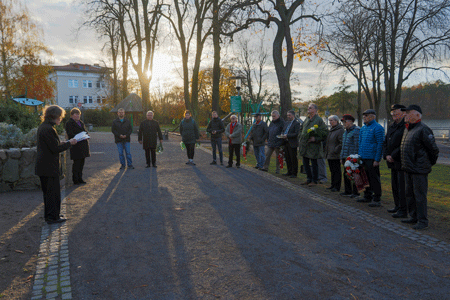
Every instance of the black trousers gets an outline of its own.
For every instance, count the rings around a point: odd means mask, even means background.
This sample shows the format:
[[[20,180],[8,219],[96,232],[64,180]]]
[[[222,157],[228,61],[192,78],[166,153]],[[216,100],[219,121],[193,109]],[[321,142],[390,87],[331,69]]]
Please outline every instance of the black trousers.
[[[81,158],[83,159],[79,159],[73,160],[72,171],[72,179],[75,184],[79,182],[83,181],[82,176],[82,174],[85,162],[85,158]]]
[[[298,172],[298,164],[297,151],[297,147],[292,147],[288,144],[285,144],[284,149],[284,155],[285,155],[288,172],[287,174],[293,175],[297,176]]]
[[[305,157],[303,157],[303,163],[307,176],[307,181],[310,182],[318,183],[318,160],[316,159],[312,159]],[[311,167],[309,163],[311,159],[312,170]]]
[[[236,156],[236,166],[240,166],[240,144],[229,144],[229,158],[228,165],[231,166],[233,165],[233,152]]]
[[[391,183],[394,200],[395,207],[399,209],[399,212],[407,214],[407,204],[406,199],[405,184],[406,186],[405,179],[405,172],[400,170],[391,169]]]
[[[185,144],[187,152],[188,159],[192,159],[194,158],[195,150],[195,143],[191,143],[193,144]]]
[[[156,163],[156,148],[146,148],[145,150],[146,164],[149,165],[152,163],[155,167]]]
[[[341,187],[342,179],[342,175],[340,165],[341,165],[341,161],[338,159],[329,159],[328,161],[329,167],[331,174],[331,186],[339,191]]]
[[[345,190],[343,191],[347,194],[359,195],[356,185],[350,179],[347,174],[345,167],[344,168],[343,174],[344,180],[344,184]],[[345,159],[344,158],[341,162],[342,164],[345,163]]]
[[[419,174],[405,173],[406,189],[406,197],[408,209],[411,218],[416,220],[424,225],[428,225],[427,212],[427,201],[428,179],[428,174]]]
[[[43,192],[44,204],[44,214],[45,220],[58,220],[60,217],[61,198],[60,187],[60,181],[59,177],[50,177],[40,176],[41,186]]]
[[[377,202],[380,201],[380,200],[382,193],[381,185],[380,172],[379,166],[374,168],[373,164],[374,160],[372,159],[363,159],[363,166],[365,170],[369,180],[369,187],[366,188],[364,192],[364,196],[366,199],[370,199]]]

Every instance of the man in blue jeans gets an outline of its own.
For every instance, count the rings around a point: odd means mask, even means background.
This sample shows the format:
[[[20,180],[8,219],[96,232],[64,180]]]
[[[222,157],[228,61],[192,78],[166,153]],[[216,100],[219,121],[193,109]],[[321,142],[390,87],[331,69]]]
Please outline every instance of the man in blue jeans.
[[[217,160],[216,153],[216,148],[218,148],[220,161],[220,164],[223,165],[223,161],[222,140],[222,134],[224,133],[225,129],[224,125],[222,121],[218,116],[218,112],[214,111],[212,113],[212,118],[207,127],[207,132],[210,133],[211,137],[211,143],[213,155],[213,159],[212,163],[209,164],[214,165],[218,164],[217,163],[216,158]]]
[[[261,119],[261,115],[257,112],[254,116],[255,118],[255,122],[252,127],[250,134],[250,138],[253,142],[254,153],[257,163],[255,167],[257,169],[263,169],[265,161],[265,142],[268,136],[268,128],[266,123]]]
[[[125,116],[125,111],[122,107],[118,111],[118,118],[113,121],[112,128],[112,132],[114,135],[119,154],[119,157],[121,165],[120,169],[125,169],[125,158],[123,153],[125,150],[128,169],[134,169],[132,163],[132,159],[130,149],[130,138],[132,131],[132,125],[130,121]]]

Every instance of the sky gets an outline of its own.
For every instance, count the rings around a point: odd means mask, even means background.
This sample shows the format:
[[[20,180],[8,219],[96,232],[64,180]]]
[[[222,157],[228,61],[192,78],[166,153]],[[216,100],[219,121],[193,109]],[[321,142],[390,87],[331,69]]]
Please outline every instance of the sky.
[[[65,65],[71,63],[101,64],[105,62],[111,66],[106,55],[102,50],[103,43],[92,29],[80,28],[84,20],[85,10],[80,0],[24,0],[31,16],[43,30],[46,44],[53,52],[52,65]],[[295,62],[293,72],[292,89],[300,92],[300,98],[304,101],[310,101],[317,95],[319,89],[321,95],[329,95],[335,92],[343,73],[334,71],[322,64],[318,64],[316,60],[312,62]],[[167,55],[167,53],[171,53],[176,45],[175,41],[170,46],[166,39],[160,51],[156,53],[154,62],[153,77],[151,88],[164,87],[175,84],[182,85],[181,78],[175,68],[180,68],[180,58]],[[278,93],[276,77],[273,65],[268,65],[267,69],[269,73],[266,79],[266,87]],[[436,76],[422,73],[415,76],[407,83],[410,85],[430,80],[435,80]],[[210,51],[205,49],[201,67],[212,67]],[[356,90],[355,80],[350,75],[346,75],[346,84],[353,84],[352,88]],[[229,57],[234,52],[227,48],[223,56]],[[272,42],[269,37],[267,45],[271,54]],[[253,36],[256,42],[259,37]]]

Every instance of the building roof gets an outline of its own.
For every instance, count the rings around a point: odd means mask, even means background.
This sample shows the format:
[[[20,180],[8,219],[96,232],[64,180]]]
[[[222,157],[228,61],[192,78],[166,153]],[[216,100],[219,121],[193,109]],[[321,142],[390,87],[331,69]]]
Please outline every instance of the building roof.
[[[109,71],[109,68],[99,66],[98,64],[91,65],[87,64],[73,63],[68,64],[70,65],[58,66],[52,66],[54,71],[60,71],[81,72],[87,72],[100,73],[104,73],[105,71]]]
[[[117,112],[119,108],[123,108],[126,112],[142,112],[144,111],[142,105],[142,100],[137,94],[133,93],[132,93],[125,98],[109,112]]]

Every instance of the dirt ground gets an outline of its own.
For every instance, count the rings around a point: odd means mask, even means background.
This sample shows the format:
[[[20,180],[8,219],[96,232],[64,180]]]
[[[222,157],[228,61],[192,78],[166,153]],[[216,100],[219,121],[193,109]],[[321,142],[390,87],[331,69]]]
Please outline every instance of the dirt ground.
[[[0,279],[0,299],[29,299],[31,294],[32,286],[34,281],[33,276],[39,251],[41,230],[43,222],[43,205],[42,196],[40,191],[29,191],[25,192],[12,192],[0,194]]]

